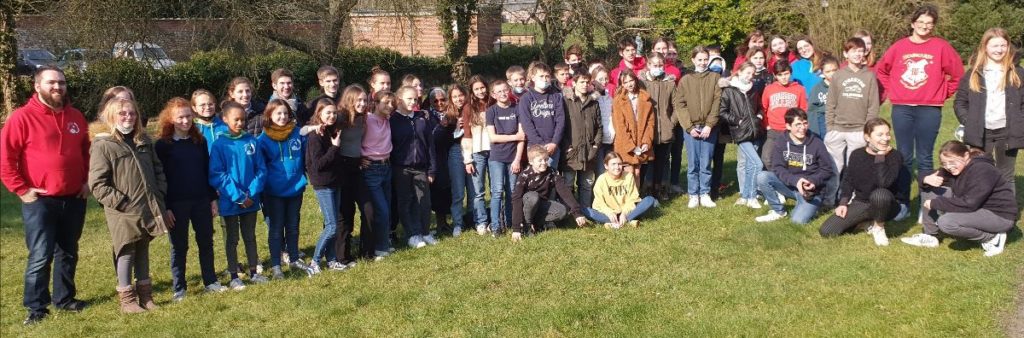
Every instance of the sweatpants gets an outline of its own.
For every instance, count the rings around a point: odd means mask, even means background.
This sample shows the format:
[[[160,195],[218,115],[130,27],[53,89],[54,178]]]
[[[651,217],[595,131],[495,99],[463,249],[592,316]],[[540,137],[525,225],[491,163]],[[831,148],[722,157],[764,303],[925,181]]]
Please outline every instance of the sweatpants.
[[[924,233],[934,236],[938,236],[940,232],[951,236],[979,242],[986,242],[992,239],[997,233],[1006,233],[1014,227],[1015,222],[997,215],[986,209],[979,209],[972,212],[950,212],[939,214],[937,210],[926,209],[922,219]],[[951,190],[946,187],[923,189],[921,195],[922,201],[932,199],[938,196],[953,196]]]

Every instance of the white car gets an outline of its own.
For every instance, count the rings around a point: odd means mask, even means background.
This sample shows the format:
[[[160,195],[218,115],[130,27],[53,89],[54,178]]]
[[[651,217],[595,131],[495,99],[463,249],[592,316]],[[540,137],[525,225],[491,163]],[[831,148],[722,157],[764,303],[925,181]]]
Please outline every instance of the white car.
[[[114,45],[112,52],[114,58],[129,58],[149,64],[154,69],[166,69],[176,64],[176,62],[170,59],[165,52],[159,45],[152,43],[143,43],[137,42],[133,43],[119,42]]]

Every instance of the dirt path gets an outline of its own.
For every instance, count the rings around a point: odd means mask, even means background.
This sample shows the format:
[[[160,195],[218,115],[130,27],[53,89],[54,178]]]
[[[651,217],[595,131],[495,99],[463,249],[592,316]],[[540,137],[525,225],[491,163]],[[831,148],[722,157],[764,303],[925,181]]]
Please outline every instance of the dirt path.
[[[1007,314],[1006,321],[1008,322],[1005,324],[1007,337],[1011,337],[1024,338],[1024,283],[1023,281],[1019,287],[1016,299],[1016,304],[1017,306],[1015,310],[1011,310],[1012,313]],[[1020,280],[1024,281],[1024,269],[1022,269],[1020,275]]]

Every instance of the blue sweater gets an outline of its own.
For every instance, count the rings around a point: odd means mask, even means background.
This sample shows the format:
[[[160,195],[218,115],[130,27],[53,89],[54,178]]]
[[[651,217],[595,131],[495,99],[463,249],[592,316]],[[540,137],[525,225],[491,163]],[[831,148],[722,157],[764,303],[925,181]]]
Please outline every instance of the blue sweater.
[[[209,185],[209,156],[207,147],[194,143],[192,139],[172,140],[161,140],[156,141],[155,150],[164,168],[164,173],[167,180],[167,193],[165,197],[165,203],[169,206],[172,202],[181,201],[192,201],[202,199],[212,201],[217,199],[216,191]]]
[[[232,137],[226,133],[220,135],[214,143],[210,156],[209,183],[220,193],[218,201],[219,211],[222,216],[233,216],[260,210],[260,195],[263,191],[266,177],[266,168],[256,138],[247,133],[243,132],[239,137]],[[240,205],[248,196],[254,203],[248,208],[244,208]]]
[[[199,119],[194,119],[194,125],[198,128],[200,133],[205,137],[206,141],[207,152],[210,152],[214,143],[220,134],[228,132],[227,126],[219,115],[215,115],[212,119],[212,123],[207,124]]]
[[[801,58],[791,64],[792,70],[792,79],[802,85],[805,89],[808,98],[810,98],[812,89],[820,82],[822,81],[820,69],[817,71],[811,71],[813,65],[810,59]]]
[[[274,197],[293,197],[303,193],[307,183],[305,172],[304,158],[306,145],[306,137],[299,135],[300,128],[296,126],[286,140],[278,142],[270,138],[266,133],[262,134],[257,138],[261,155],[266,164],[267,176],[264,192]]]
[[[538,92],[531,88],[526,94],[521,97],[517,105],[518,119],[524,130],[528,146],[537,144],[542,145],[550,143],[559,144],[564,130],[565,122],[564,99],[560,92],[550,89],[544,92]]]
[[[391,153],[390,160],[393,165],[423,169],[427,170],[429,176],[435,176],[437,169],[437,157],[434,147],[433,132],[434,124],[424,111],[415,111],[412,116],[407,117],[398,112],[392,113],[389,121],[391,125],[393,149]]]

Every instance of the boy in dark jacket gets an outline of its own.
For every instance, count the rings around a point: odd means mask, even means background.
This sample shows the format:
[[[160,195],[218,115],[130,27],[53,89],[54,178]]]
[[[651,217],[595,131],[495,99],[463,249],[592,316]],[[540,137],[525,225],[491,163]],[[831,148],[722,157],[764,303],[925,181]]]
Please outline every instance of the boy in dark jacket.
[[[565,177],[570,188],[575,185],[577,189],[577,198],[584,206],[589,206],[593,200],[593,186],[596,180],[595,171],[597,164],[596,157],[603,133],[599,106],[597,100],[590,95],[591,85],[591,75],[581,72],[572,77],[572,87],[564,90],[566,114],[566,126],[560,147],[565,151],[561,164],[562,172]]]
[[[310,118],[311,114],[299,96],[295,91],[293,79],[294,75],[289,69],[279,68],[272,72],[271,77],[271,84],[274,91],[268,102],[277,99],[284,100],[288,105],[293,113],[293,117],[296,122],[296,126],[305,126]]]
[[[824,191],[825,185],[833,174],[831,159],[822,141],[809,132],[806,112],[798,108],[792,108],[785,113],[786,132],[776,139],[776,146],[771,154],[770,170],[759,173],[757,178],[758,189],[765,198],[771,209],[767,214],[756,218],[756,222],[771,222],[787,216],[783,203],[779,198],[779,194],[797,200],[791,219],[795,224],[807,224],[816,213],[821,204],[820,192]]]
[[[548,170],[549,156],[543,146],[533,144],[527,151],[530,166],[518,175],[512,197],[513,212],[512,221],[512,242],[521,241],[524,228],[532,232],[537,230],[534,225],[536,220],[543,219],[546,228],[553,228],[554,222],[563,218],[567,213],[566,204],[569,208],[568,212],[573,215],[578,226],[584,225],[586,221],[580,207],[564,179],[554,170]],[[562,202],[556,200],[556,193]]]

